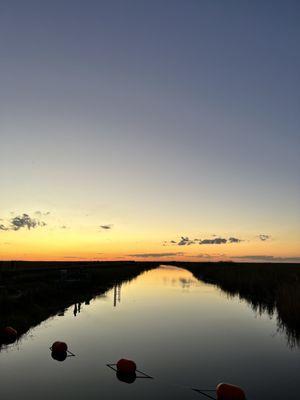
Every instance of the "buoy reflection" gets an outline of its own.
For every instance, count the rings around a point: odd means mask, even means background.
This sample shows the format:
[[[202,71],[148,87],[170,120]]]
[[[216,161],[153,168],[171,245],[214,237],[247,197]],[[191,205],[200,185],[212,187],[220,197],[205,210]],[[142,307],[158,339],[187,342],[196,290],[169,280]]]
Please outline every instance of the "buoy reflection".
[[[51,353],[51,357],[55,360],[61,362],[65,361],[68,356],[67,352],[58,352],[52,351]]]
[[[120,372],[117,372],[116,375],[117,379],[122,382],[129,384],[131,384],[135,382],[136,378],[137,378],[136,373],[132,373],[128,374]]]

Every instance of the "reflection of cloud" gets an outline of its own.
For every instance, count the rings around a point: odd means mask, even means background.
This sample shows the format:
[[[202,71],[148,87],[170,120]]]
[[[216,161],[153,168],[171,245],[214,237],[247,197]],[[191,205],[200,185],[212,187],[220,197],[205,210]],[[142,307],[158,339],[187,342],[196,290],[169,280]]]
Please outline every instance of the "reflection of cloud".
[[[183,289],[187,289],[194,285],[196,282],[195,280],[188,278],[190,279],[184,278],[186,277],[182,277],[178,279],[178,281],[180,285]]]
[[[36,210],[35,215],[36,215],[40,217],[44,216],[48,216],[50,213],[50,211],[45,212],[37,211]]]
[[[111,224],[107,224],[103,225],[100,225],[100,228],[104,230],[108,230],[112,229],[113,225]]]
[[[279,262],[296,262],[294,263],[300,262],[300,256],[290,257],[280,257],[269,255],[243,255],[245,256],[233,257],[232,258],[240,260],[259,261]]]
[[[179,252],[171,252],[167,253],[145,253],[129,254],[128,256],[132,257],[149,258],[156,258],[165,257],[180,256],[184,254],[185,253]]]
[[[261,241],[265,241],[270,239],[272,237],[270,236],[271,235],[261,234],[258,236]]]

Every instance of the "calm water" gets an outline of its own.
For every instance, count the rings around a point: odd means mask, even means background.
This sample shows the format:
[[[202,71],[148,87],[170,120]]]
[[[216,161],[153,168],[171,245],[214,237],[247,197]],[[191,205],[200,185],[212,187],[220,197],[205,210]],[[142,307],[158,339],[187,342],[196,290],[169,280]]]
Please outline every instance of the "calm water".
[[[161,267],[141,275],[136,279],[91,301],[89,305],[82,304],[79,314],[75,307],[68,308],[64,314],[50,319],[33,329],[17,343],[0,353],[1,395],[14,400],[28,398],[33,399],[144,399],[203,399],[207,398],[189,389],[190,387],[213,388],[221,381],[236,383],[245,389],[249,399],[297,399],[300,368],[300,348],[290,349],[283,334],[277,331],[276,322],[266,315],[256,316],[247,304],[236,299],[230,299],[216,287],[198,281],[188,272],[179,268]],[[152,376],[153,380],[139,378],[131,385],[118,380],[114,371],[107,367],[105,363],[112,363],[123,357],[134,359],[139,369]],[[67,341],[70,350],[77,356],[68,358],[63,362],[57,362],[51,358],[49,347],[56,340]]]

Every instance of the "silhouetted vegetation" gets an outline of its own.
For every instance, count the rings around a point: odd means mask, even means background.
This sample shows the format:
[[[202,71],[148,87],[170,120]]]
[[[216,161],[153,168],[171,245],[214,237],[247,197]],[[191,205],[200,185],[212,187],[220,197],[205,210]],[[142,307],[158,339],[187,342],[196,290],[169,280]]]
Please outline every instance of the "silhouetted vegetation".
[[[195,277],[205,282],[216,284],[221,289],[231,296],[236,296],[247,301],[255,311],[261,313],[266,312],[271,316],[276,316],[279,330],[285,332],[290,346],[300,346],[300,264],[254,263],[225,263],[174,263],[191,271]]]
[[[158,266],[161,262],[129,262],[0,262],[0,304],[1,326],[14,326],[21,335],[50,316],[63,312],[68,307],[77,303],[87,303],[94,297],[104,293],[114,286],[137,277],[141,272]],[[290,346],[300,346],[300,264],[251,263],[201,263],[179,262],[163,262],[163,264],[177,265],[192,272],[196,278],[208,283],[212,283],[216,285],[230,296],[238,296],[249,303],[254,311],[261,313],[266,312],[271,316],[276,316],[279,330],[285,332]]]
[[[20,336],[49,317],[63,312],[68,307],[74,304],[87,303],[94,297],[104,293],[114,286],[136,278],[139,274],[158,265],[153,263],[115,262],[92,262],[88,263],[74,262],[63,262],[59,263],[45,262],[0,262],[0,327],[13,326]]]

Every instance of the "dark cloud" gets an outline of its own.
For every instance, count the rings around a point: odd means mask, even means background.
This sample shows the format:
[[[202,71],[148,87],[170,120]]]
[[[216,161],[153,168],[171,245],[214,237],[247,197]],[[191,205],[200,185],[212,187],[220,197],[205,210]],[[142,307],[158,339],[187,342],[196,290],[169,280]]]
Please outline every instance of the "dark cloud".
[[[0,224],[0,230],[6,231],[10,229],[6,227],[2,224]]]
[[[228,240],[228,242],[233,243],[240,243],[242,240],[238,238],[232,237],[231,236]]]
[[[194,244],[194,241],[190,239],[188,238],[190,237],[184,237],[182,236],[180,241],[176,244],[179,246],[189,245]]]
[[[205,245],[223,244],[230,243],[239,243],[243,240],[235,237],[229,237],[228,239],[220,237],[214,237],[211,239],[204,239],[202,240],[197,238],[193,239],[189,239],[191,238],[185,236],[181,236],[181,239],[177,242],[174,240],[168,241],[170,242],[164,241],[163,244],[165,247],[168,243],[172,244],[176,244],[179,246],[187,246],[196,244]]]
[[[300,262],[300,256],[290,257],[280,257],[268,255],[243,255],[245,256],[233,257],[234,258],[238,260],[261,261],[274,262]]]
[[[205,245],[209,244],[207,245],[219,244],[223,244],[227,243],[227,239],[219,237],[217,237],[213,239],[204,239],[199,242],[200,245]]]
[[[261,241],[266,241],[270,239],[272,237],[270,236],[271,235],[261,234],[258,236]]]
[[[108,230],[112,229],[113,225],[111,224],[107,224],[103,225],[100,225],[100,228],[104,230]]]
[[[180,256],[184,254],[185,253],[179,252],[171,252],[167,253],[145,253],[129,254],[128,256],[132,257],[147,258],[156,258],[165,257]]]
[[[62,225],[61,228],[62,229],[67,229],[67,226],[66,225]]]
[[[46,226],[46,223],[37,219],[32,218],[27,214],[23,213],[22,215],[14,217],[10,221],[11,227],[10,225],[10,230],[12,230],[16,231],[23,228],[31,229],[39,227],[43,227]]]

